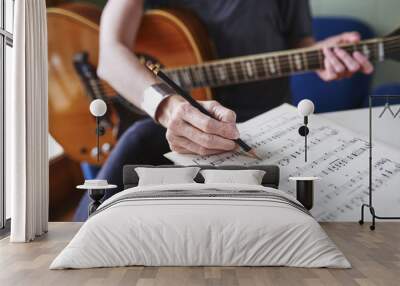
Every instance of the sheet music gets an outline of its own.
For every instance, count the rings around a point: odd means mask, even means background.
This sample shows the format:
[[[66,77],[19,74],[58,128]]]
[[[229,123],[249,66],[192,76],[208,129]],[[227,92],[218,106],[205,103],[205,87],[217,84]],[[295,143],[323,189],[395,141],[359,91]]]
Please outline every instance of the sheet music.
[[[173,152],[164,155],[176,164],[187,165],[249,165],[268,164],[279,165],[281,174],[280,189],[295,195],[295,182],[287,180],[291,176],[317,176],[322,179],[315,182],[315,194],[314,206],[311,212],[319,221],[357,221],[360,217],[360,207],[362,203],[368,201],[368,172],[369,152],[367,139],[335,123],[313,114],[309,120],[310,133],[308,137],[309,146],[308,153],[308,162],[304,163],[304,137],[299,136],[298,129],[303,121],[295,107],[285,104],[279,107],[238,125],[242,139],[256,150],[262,161],[250,158],[238,152],[209,156],[184,155]],[[400,214],[400,150],[390,147],[374,140],[373,145],[373,195],[374,203],[378,215],[387,216],[395,216]]]

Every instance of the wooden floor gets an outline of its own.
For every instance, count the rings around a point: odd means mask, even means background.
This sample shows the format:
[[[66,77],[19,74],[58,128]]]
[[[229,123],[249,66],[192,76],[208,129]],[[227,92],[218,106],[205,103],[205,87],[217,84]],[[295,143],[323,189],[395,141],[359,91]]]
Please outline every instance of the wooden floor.
[[[290,285],[363,285],[367,286],[372,285],[400,285],[400,223],[392,222],[380,222],[374,233],[368,229],[368,225],[360,226],[355,223],[328,223],[322,224],[329,235],[352,263],[353,268],[348,270],[334,269],[311,269],[280,267],[134,267],[79,270],[48,270],[48,266],[54,258],[74,235],[81,225],[77,223],[51,223],[49,233],[35,242],[27,244],[10,244],[7,238],[0,241],[0,286],[35,285],[69,286],[80,285],[165,285],[169,286],[186,285]]]

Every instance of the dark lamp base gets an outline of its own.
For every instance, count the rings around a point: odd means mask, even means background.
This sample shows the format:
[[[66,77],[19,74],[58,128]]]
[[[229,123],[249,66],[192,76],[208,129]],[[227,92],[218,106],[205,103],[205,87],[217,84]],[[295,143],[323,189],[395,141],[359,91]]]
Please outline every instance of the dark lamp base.
[[[316,177],[291,177],[290,180],[296,181],[296,198],[307,210],[311,210],[313,206],[314,198],[314,181],[319,179]]]
[[[102,198],[105,196],[106,189],[89,189],[89,197],[91,198],[92,202],[89,204],[88,209],[88,216],[89,216],[96,211],[99,206],[100,206]]]

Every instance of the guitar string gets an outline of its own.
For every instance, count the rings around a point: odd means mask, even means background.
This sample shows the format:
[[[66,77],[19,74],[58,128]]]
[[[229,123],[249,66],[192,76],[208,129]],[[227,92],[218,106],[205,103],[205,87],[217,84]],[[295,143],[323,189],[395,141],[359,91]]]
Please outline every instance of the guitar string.
[[[169,71],[176,72],[179,70],[189,74],[187,75],[191,78],[191,83],[196,84],[199,80],[194,79],[189,70],[196,68],[200,70],[202,68],[203,75],[201,76],[203,79],[208,78],[213,78],[210,74],[205,68],[207,65],[211,68],[220,67],[221,64],[209,64],[205,63],[203,66],[199,65],[195,65]],[[275,56],[275,61],[274,65],[278,66],[283,70],[293,71],[293,58],[289,58],[290,54],[286,55]],[[321,50],[316,50],[314,51],[308,51],[309,54],[304,61],[304,66],[321,66],[320,62],[321,54]],[[243,71],[247,72],[247,68],[242,66],[244,61],[233,60],[229,63],[231,64],[232,74],[235,72],[237,73],[241,73],[242,77],[247,74],[243,74]],[[265,61],[269,57],[259,58],[254,57],[252,64],[257,69],[269,70],[265,67],[266,63],[256,63],[257,60]],[[391,41],[397,41],[397,38],[381,41],[385,43],[385,52],[390,52]],[[376,47],[368,47],[369,50],[374,50],[377,52],[376,42],[365,44],[368,45],[373,45]],[[348,45],[344,47],[344,49],[349,48],[354,50],[354,45]],[[297,52],[300,57],[300,62],[302,57],[301,53]],[[200,85],[201,84],[205,83],[204,80],[200,80]],[[240,63],[239,67],[233,64]],[[276,63],[277,58],[281,62]],[[291,56],[296,55],[295,51]],[[315,62],[316,57],[319,59]],[[359,48],[363,45],[358,45]],[[211,80],[206,79],[207,82]],[[221,80],[216,79],[217,82]],[[313,71],[313,68],[309,69]],[[239,79],[234,81],[240,81]],[[304,67],[302,70],[305,71]],[[228,67],[223,67],[226,69]],[[394,43],[395,45],[398,43]],[[317,53],[317,55],[313,54]],[[215,74],[215,70],[213,71]],[[256,74],[258,73],[256,70]]]
[[[280,55],[279,58],[280,63],[278,65],[276,62],[278,57],[275,57],[274,62],[275,68],[278,69],[279,67],[284,70],[292,71],[290,60],[287,56]],[[243,67],[243,62],[236,61],[240,64],[235,66],[232,62],[230,69],[237,73],[241,73],[242,77],[245,75],[247,78],[246,73],[243,75],[243,71],[247,71],[246,67]],[[320,59],[323,55],[319,55],[307,58],[308,66],[316,65],[320,65],[321,62]],[[369,47],[370,52],[372,50],[370,59],[374,59],[378,55],[378,51],[377,47]],[[385,53],[388,53],[392,52],[398,48],[397,45],[395,48],[393,45],[387,44],[385,47]],[[191,82],[199,81],[190,76],[189,71],[192,66],[188,66],[180,70],[188,74],[189,77],[192,78]],[[268,70],[265,67],[266,64],[264,63],[259,64],[259,63],[253,61],[253,65],[257,68],[263,68],[264,70]],[[210,78],[215,82],[220,82],[221,79],[213,80],[213,76],[208,73],[207,69],[202,69],[204,70],[203,75],[207,74],[207,77]],[[221,67],[216,64],[210,68],[215,69],[211,72],[216,73],[215,68]],[[361,51],[357,49],[357,51],[363,52]],[[303,68],[302,71],[306,71]],[[309,70],[313,70],[313,68]],[[274,74],[278,72],[272,73]],[[314,60],[317,59],[317,61]]]
[[[294,51],[288,54],[272,55],[268,56],[268,54],[258,55],[253,56],[252,58],[247,61],[254,61],[258,59],[275,58],[288,56],[297,54],[301,56],[305,53],[311,55],[311,58],[319,57],[318,53],[320,54],[322,50],[320,49],[314,49],[316,50],[311,50],[303,52]],[[215,67],[216,66],[223,65],[223,62],[231,63],[242,62],[246,62],[246,60],[238,59],[234,60],[224,59],[214,63],[206,63],[179,68],[172,69],[171,71],[186,70],[186,69],[201,68],[207,66],[211,66]],[[367,45],[369,50],[377,48],[378,42],[371,42],[364,45]],[[387,48],[391,45],[390,41],[398,41],[397,37],[396,39],[389,39],[382,42]],[[346,48],[352,49],[356,45],[346,45],[341,48],[348,49]],[[356,44],[360,49],[363,45],[359,44]],[[398,43],[394,42],[396,43],[391,43],[396,45]]]
[[[310,63],[316,64],[320,62],[320,60],[321,52],[320,55],[316,55],[308,56],[307,59],[308,65],[312,65]],[[293,61],[293,58],[289,59],[287,55],[282,55],[280,56],[272,58],[269,59],[272,59],[282,61],[286,61],[286,63],[290,63],[290,61]],[[385,53],[392,52],[392,51],[397,49],[399,47],[397,46],[393,47],[393,46],[389,45],[385,46]],[[243,62],[239,61],[233,62],[235,61],[232,61],[231,68],[233,67],[234,69],[239,70],[246,70],[246,69],[240,66],[238,67],[233,64],[238,63],[242,64]],[[374,54],[378,54],[378,50],[375,46],[374,48],[369,48],[370,52],[372,49],[372,56],[377,56]],[[260,64],[255,61],[259,59],[257,59],[252,63],[258,66],[263,66],[263,64]],[[218,67],[222,65],[214,64],[213,68]],[[183,68],[186,70],[189,70],[191,66]],[[259,60],[270,60],[268,59],[270,58],[263,58]],[[286,66],[280,65],[283,67],[285,67],[286,70],[290,65]],[[358,50],[353,51],[357,51],[361,52],[363,51]],[[317,61],[316,62],[313,60],[317,59]],[[304,59],[301,61],[305,62]]]
[[[279,61],[281,63],[277,63],[275,58],[274,64],[276,70],[280,69],[290,72],[297,72],[291,66],[293,63],[293,59],[290,59],[286,56],[280,56]],[[249,79],[247,72],[247,68],[242,66],[243,65],[235,66],[231,65],[230,69],[234,69],[240,73],[244,80],[248,79]],[[319,60],[315,61],[316,57],[312,58],[308,58],[307,66],[311,67],[316,65],[321,67],[321,61],[319,56],[317,56]],[[372,49],[370,59],[372,60],[376,60],[379,54],[377,48]],[[254,62],[251,64],[257,68],[262,68],[265,70],[269,70],[265,67],[266,63],[260,63]],[[395,51],[399,47],[393,46],[385,47],[385,53],[389,53]],[[280,75],[280,72],[277,71],[274,73],[269,72],[269,74],[276,75],[276,74]],[[221,79],[217,79],[217,84],[218,82],[222,84]],[[299,72],[306,71],[303,67]],[[314,67],[309,69],[310,70],[314,70]],[[303,66],[307,65],[304,62]],[[249,78],[251,79],[254,77]],[[215,69],[214,72],[215,74]],[[257,69],[256,72],[257,74]]]
[[[315,51],[309,52],[309,54],[307,57],[307,59],[312,60],[319,57],[321,55],[321,50],[317,50]],[[255,58],[254,60],[260,59],[275,58],[283,58],[283,57],[287,58],[289,56],[287,55],[282,55],[278,56],[275,56],[259,58]],[[237,60],[233,60],[229,63],[243,62],[244,61]],[[369,50],[375,50],[376,52],[377,48],[375,47],[368,47]],[[390,48],[391,46],[391,44],[389,43],[385,45],[386,49]],[[210,65],[215,67],[216,66],[223,65],[221,64],[210,64]],[[298,53],[299,56],[301,56],[301,53]],[[352,48],[351,46],[347,48]],[[395,45],[398,43],[394,43]],[[376,45],[374,44],[373,44],[374,46]],[[358,48],[357,50],[359,51]],[[185,67],[188,68],[190,67]],[[320,55],[318,55],[319,53]],[[205,65],[207,65],[206,63]]]
[[[293,70],[291,61],[288,55],[281,55],[276,57],[278,57],[281,63],[279,64],[282,70]],[[384,49],[385,53],[389,53],[395,51],[400,48],[399,43],[385,43]],[[307,66],[319,65],[321,62],[318,56],[309,57],[307,59]],[[378,54],[378,48],[376,43],[371,43],[376,47],[369,48],[370,52],[372,50],[371,54],[370,59],[375,59]],[[253,61],[253,65],[256,66],[256,69],[261,68],[265,70],[269,70],[265,67],[266,63],[257,63],[255,58]],[[242,72],[242,76],[245,76],[247,74],[243,74],[243,71],[247,72],[246,68],[242,67],[243,62],[238,61],[235,63],[240,63],[239,69],[237,66],[235,68],[237,73],[238,71]],[[113,91],[112,87],[107,87],[99,81],[100,87],[105,89],[109,91]],[[315,53],[320,53],[322,50],[311,51]],[[265,72],[265,74],[271,75],[271,72]],[[393,39],[388,41],[397,41],[397,39]],[[266,60],[266,58],[258,58],[261,60]],[[346,48],[353,48],[351,45]],[[107,97],[110,94],[105,93]],[[358,48],[357,51],[362,52]],[[184,68],[187,69],[191,66]],[[274,65],[278,65],[275,62]],[[220,84],[224,84],[221,81]],[[304,59],[301,61],[305,62]],[[245,77],[243,80],[246,81]],[[114,94],[116,93],[110,92]],[[317,59],[317,61],[314,60]]]
[[[221,86],[226,85],[232,83],[248,82],[257,80],[262,79],[270,79],[287,75],[289,75],[292,73],[296,73],[296,70],[293,70],[290,66],[289,60],[286,58],[283,62],[281,57],[279,66],[277,65],[275,60],[274,64],[276,69],[275,73],[270,72],[270,68],[265,66],[269,64],[259,64],[255,63],[256,69],[260,69],[260,66],[264,71],[264,76],[260,76],[258,70],[256,70],[255,76],[248,77],[247,69],[243,67],[236,67],[234,71],[227,76],[226,78],[230,77],[232,79],[226,80],[222,80],[211,74],[206,71],[208,79],[199,81],[191,76],[190,84],[185,86],[188,87]],[[320,60],[315,61],[315,59],[309,59],[307,66],[310,68],[298,70],[298,73],[303,72],[312,71],[318,69],[318,67],[323,68]],[[374,60],[378,58],[378,54],[377,51],[373,51],[372,55],[370,57],[371,60]],[[398,49],[394,48],[392,49],[385,49],[385,52],[388,53]],[[234,76],[233,73],[241,75],[238,76]],[[211,72],[215,73],[215,70]],[[280,67],[280,71],[278,70]]]
[[[209,87],[217,86],[221,86],[238,83],[243,82],[243,83],[247,82],[256,81],[264,79],[272,79],[278,77],[282,77],[290,74],[293,72],[277,72],[273,74],[272,73],[264,72],[265,76],[260,76],[258,75],[250,78],[244,73],[242,68],[242,71],[241,79],[237,79],[237,75],[234,80],[226,81],[222,81],[215,77],[215,79],[207,79],[206,81],[196,82],[192,78],[191,83],[188,87],[194,87],[192,88],[200,87],[204,87],[211,86]],[[108,96],[115,96],[117,93],[111,88],[107,88],[105,95]],[[309,62],[308,66],[320,64],[319,60],[318,62],[310,63]],[[305,72],[315,70],[313,67],[312,69],[308,70],[303,70],[300,72]],[[261,67],[265,70],[269,70],[265,66]],[[377,57],[375,56],[371,56],[370,59]],[[281,71],[285,69],[284,67],[281,67]],[[388,52],[388,50],[385,51]],[[207,77],[210,78],[210,76]]]
[[[281,55],[294,54],[299,53],[297,54],[302,54],[310,52],[314,52],[322,49],[312,48],[295,49],[293,50],[283,51],[279,51],[270,53],[266,53],[255,55],[243,56],[235,58],[238,61],[245,61],[246,59],[251,60],[259,58],[268,57],[276,57]],[[380,40],[374,39],[366,40],[355,44],[356,45],[361,46],[367,44],[369,45],[374,44],[381,42],[385,43],[391,40],[399,40],[398,36],[394,37],[392,37]],[[229,62],[232,60],[230,59],[219,59],[221,60],[217,60],[209,62],[211,64],[222,64],[225,62]],[[350,47],[354,47],[354,44],[353,44],[347,44],[343,45],[338,46],[344,48]]]

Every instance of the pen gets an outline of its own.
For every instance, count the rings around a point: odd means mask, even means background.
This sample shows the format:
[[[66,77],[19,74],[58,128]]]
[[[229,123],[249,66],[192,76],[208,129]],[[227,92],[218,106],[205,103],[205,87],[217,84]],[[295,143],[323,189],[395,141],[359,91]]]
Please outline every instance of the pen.
[[[161,71],[159,66],[148,62],[146,65],[153,73],[161,79],[167,84],[179,95],[204,114],[216,120],[219,120],[210,113],[197,101],[192,97],[172,80],[164,73]],[[261,158],[257,156],[255,150],[245,143],[242,139],[238,138],[233,141],[238,144],[248,156],[261,160]]]

